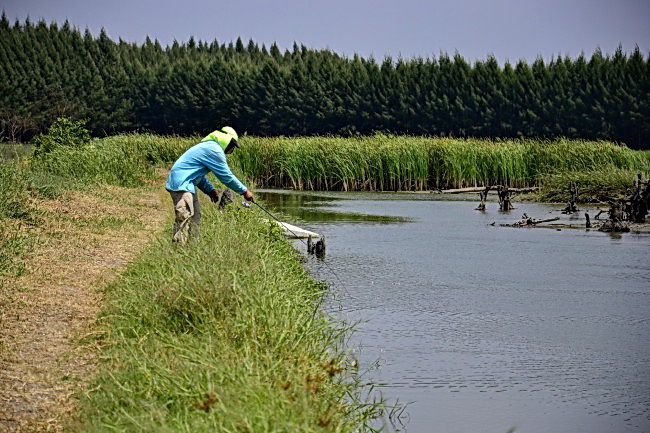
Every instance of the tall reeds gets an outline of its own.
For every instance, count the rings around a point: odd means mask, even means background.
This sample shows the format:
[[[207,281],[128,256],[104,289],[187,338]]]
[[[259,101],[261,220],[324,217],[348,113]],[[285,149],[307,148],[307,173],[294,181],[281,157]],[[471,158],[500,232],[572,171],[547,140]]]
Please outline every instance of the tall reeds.
[[[425,190],[497,185],[520,187],[551,185],[547,178],[565,173],[606,173],[612,170],[627,170],[650,174],[650,152],[634,151],[611,142],[574,140],[491,140],[440,138],[378,134],[368,137],[241,137],[241,148],[227,158],[236,175],[259,187],[291,188],[301,190],[380,191],[398,191]],[[33,162],[38,170],[81,182],[104,182],[127,186],[135,186],[152,175],[155,165],[169,167],[184,151],[199,141],[200,137],[157,136],[150,134],[127,134],[96,140],[89,146],[79,149],[65,148],[57,149]]]
[[[440,138],[377,134],[369,137],[241,137],[241,148],[227,158],[236,174],[245,176],[259,187],[293,188],[298,190],[387,191],[429,190],[503,184],[512,187],[540,186],[548,176],[569,172],[589,172],[616,169],[649,172],[650,152],[634,151],[611,142],[574,140],[491,140]],[[44,163],[48,172],[94,181],[101,180],[126,185],[136,185],[156,165],[170,166],[184,151],[199,141],[200,137],[157,136],[150,134],[125,134],[95,141],[91,147],[78,151],[68,149],[48,155]]]
[[[594,170],[606,167],[648,171],[648,157],[643,153],[610,142],[571,140],[492,140],[435,138],[378,134],[370,137],[347,138],[329,137],[273,138],[246,137],[234,158],[244,174],[253,178],[257,186],[317,190],[421,190],[504,184],[513,187],[537,186],[545,176],[560,172]]]

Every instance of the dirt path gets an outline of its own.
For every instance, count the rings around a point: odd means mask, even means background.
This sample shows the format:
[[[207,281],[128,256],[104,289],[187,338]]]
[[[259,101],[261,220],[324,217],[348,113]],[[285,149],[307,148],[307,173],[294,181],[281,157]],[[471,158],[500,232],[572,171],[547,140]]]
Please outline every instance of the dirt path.
[[[168,215],[164,191],[149,189],[129,190],[116,187],[103,187],[91,193],[70,192],[64,199],[43,201],[35,205],[46,214],[38,229],[38,245],[28,260],[25,274],[5,284],[4,299],[0,299],[0,432],[60,432],[75,419],[76,402],[73,396],[85,389],[95,370],[98,351],[92,345],[96,318],[102,306],[101,288],[117,276],[126,266],[162,229]]]

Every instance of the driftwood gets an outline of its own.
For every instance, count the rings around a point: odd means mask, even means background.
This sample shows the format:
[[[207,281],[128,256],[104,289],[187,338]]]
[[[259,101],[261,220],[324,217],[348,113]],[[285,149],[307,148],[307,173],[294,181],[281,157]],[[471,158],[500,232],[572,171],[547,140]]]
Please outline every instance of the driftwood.
[[[598,219],[602,213],[607,212],[608,218],[602,225],[599,230],[605,231],[622,232],[630,231],[626,222],[637,223],[645,223],[648,212],[650,208],[650,179],[644,182],[640,173],[637,176],[637,180],[633,182],[633,188],[628,190],[624,198],[608,197],[609,210],[601,210],[596,214],[595,219]]]
[[[599,231],[608,232],[629,232],[630,230],[629,226],[623,222],[619,220],[614,220],[610,219],[605,221],[598,229]]]
[[[626,219],[624,208],[625,201],[623,200],[615,199],[610,202],[610,208],[607,212],[609,218],[603,222],[603,223],[598,229],[599,231],[608,232],[629,232],[630,230],[628,226],[623,220]]]
[[[480,193],[484,191],[487,187],[468,187],[466,188],[451,189],[441,190],[436,190],[436,192],[444,194],[450,194],[473,193]],[[529,187],[527,188],[509,188],[509,192],[516,193],[533,192],[538,190],[538,187]],[[488,188],[495,188],[495,186],[492,186]]]
[[[318,241],[314,243],[311,236],[309,236],[307,242],[307,250],[308,254],[315,254],[319,258],[324,258],[326,246],[324,237],[321,237]]]
[[[643,182],[641,173],[638,173],[638,179],[633,185],[633,191],[626,197],[625,208],[628,220],[639,223],[644,223],[650,207],[650,181]]]
[[[508,211],[514,209],[511,202],[511,195],[512,191],[507,186],[497,185],[497,192],[499,200],[500,210],[503,211]]]
[[[555,218],[551,218],[539,220],[533,220],[528,223],[530,226],[530,224],[534,225],[542,223],[550,222],[559,220],[561,218],[557,217],[553,217]]]
[[[599,220],[601,214],[606,212],[606,210],[600,209],[599,210],[599,211],[594,217],[595,220]]]
[[[560,219],[559,217],[555,217],[551,218],[537,220],[528,216],[526,212],[522,215],[522,219],[512,224],[500,224],[500,226],[505,227],[528,227],[535,226],[539,224],[549,222],[556,221]]]
[[[577,207],[578,197],[579,193],[579,189],[577,185],[574,181],[571,181],[568,186],[570,196],[569,201],[566,208],[561,211],[566,214],[570,214],[580,211]]]
[[[488,186],[479,192],[480,199],[481,201],[477,208],[475,210],[485,211],[485,202],[487,198],[487,196],[491,188],[492,187]]]

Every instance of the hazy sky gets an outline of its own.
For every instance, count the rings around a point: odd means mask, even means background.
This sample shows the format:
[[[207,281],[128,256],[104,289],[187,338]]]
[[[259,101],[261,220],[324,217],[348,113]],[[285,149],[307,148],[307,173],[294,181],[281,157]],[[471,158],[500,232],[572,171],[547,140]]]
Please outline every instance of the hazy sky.
[[[272,1],[250,0],[173,0],[0,0],[0,6],[12,22],[16,19],[23,21],[28,15],[34,22],[43,19],[62,23],[66,19],[82,31],[88,27],[95,36],[103,26],[111,38],[142,43],[147,35],[165,45],[172,43],[174,39],[184,43],[193,35],[196,40],[230,42],[241,36],[245,43],[251,38],[260,45],[276,42],[281,49],[291,48],[294,41],[315,49],[328,48],[347,57],[356,54],[381,60],[386,56],[410,58],[415,56],[432,57],[444,52],[452,55],[457,51],[469,61],[482,60],[492,53],[500,62],[524,59],[530,62],[540,55],[545,59],[561,54],[574,57],[583,52],[589,57],[598,46],[604,53],[611,54],[619,44],[629,53],[637,44],[646,57],[650,49],[650,0],[334,0],[314,1],[284,0]]]

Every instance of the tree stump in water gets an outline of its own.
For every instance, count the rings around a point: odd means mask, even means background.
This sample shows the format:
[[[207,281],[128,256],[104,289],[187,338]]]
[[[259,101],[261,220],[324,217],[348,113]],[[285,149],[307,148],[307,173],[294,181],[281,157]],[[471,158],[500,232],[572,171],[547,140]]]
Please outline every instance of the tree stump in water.
[[[599,227],[598,231],[609,232],[629,232],[630,230],[628,226],[623,222],[625,215],[623,206],[624,204],[622,200],[615,199],[610,202],[610,208],[608,211],[609,218]]]
[[[323,236],[321,239],[314,243],[311,236],[309,236],[307,242],[307,250],[308,254],[315,254],[319,258],[324,258],[325,254],[326,245],[325,244],[325,239]]]
[[[650,206],[650,180],[643,182],[641,173],[638,173],[638,179],[634,184],[634,190],[631,195],[627,198],[626,205],[629,220],[639,223],[644,223]],[[645,186],[645,189],[641,188]]]
[[[314,250],[315,255],[319,258],[324,258],[325,254],[326,245],[325,244],[325,239],[323,236],[316,244]]]
[[[485,202],[487,198],[488,193],[491,188],[491,186],[487,186],[483,191],[479,192],[479,196],[481,201],[477,208],[475,210],[485,211]]]
[[[499,185],[497,189],[499,199],[500,211],[508,211],[514,209],[511,203],[511,199],[510,192],[506,186]]]
[[[574,213],[578,211],[577,205],[579,190],[576,183],[573,181],[571,181],[568,186],[569,188],[569,192],[570,196],[569,201],[566,208],[562,212],[566,214],[570,214]]]

